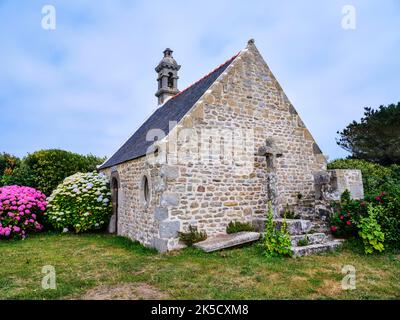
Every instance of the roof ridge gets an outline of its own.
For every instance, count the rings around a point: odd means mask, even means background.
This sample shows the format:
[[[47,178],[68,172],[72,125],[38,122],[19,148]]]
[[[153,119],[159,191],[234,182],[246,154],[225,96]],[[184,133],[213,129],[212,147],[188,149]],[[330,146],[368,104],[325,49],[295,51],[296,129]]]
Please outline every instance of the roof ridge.
[[[169,100],[171,100],[182,94],[182,93],[186,91],[199,82],[210,76],[212,74],[224,66],[228,63],[229,63],[233,60],[239,55],[241,51],[239,51],[239,52],[223,63],[201,78],[194,82],[183,90],[179,92],[170,98]]]

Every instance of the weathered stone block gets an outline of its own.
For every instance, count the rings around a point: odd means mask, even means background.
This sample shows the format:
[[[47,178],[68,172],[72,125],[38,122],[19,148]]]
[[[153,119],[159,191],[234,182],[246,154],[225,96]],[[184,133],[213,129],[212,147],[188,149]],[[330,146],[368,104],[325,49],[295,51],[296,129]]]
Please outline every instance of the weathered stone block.
[[[164,221],[160,223],[160,237],[163,238],[174,238],[178,237],[178,232],[180,229],[180,221]]]
[[[160,200],[161,206],[177,206],[179,203],[179,195],[176,193],[163,193]]]
[[[167,165],[162,166],[162,167],[160,171],[160,176],[163,177],[164,177],[169,180],[174,180],[178,178],[179,176],[179,167],[175,166]]]
[[[224,202],[224,206],[230,206],[228,207],[233,206],[238,206],[239,204],[238,202],[234,201],[226,201],[228,202]]]
[[[160,221],[164,220],[168,218],[168,210],[167,208],[157,207],[155,210],[154,215],[156,220]]]
[[[330,181],[330,174],[328,172],[324,171],[314,172],[314,180],[315,184],[319,185],[328,184]]]
[[[168,250],[168,239],[162,239],[155,237],[152,239],[151,246],[154,248],[158,251],[162,253],[167,252]]]
[[[156,177],[154,180],[153,186],[155,191],[158,192],[162,192],[166,190],[167,186],[166,182],[163,178],[159,177]]]

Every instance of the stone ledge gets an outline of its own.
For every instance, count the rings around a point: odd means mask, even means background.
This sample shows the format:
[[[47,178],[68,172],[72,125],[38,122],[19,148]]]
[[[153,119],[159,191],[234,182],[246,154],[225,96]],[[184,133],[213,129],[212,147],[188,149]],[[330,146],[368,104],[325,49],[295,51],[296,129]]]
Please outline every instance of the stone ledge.
[[[292,251],[293,257],[299,257],[314,254],[335,250],[342,245],[343,240],[336,239],[338,240],[334,240],[323,243],[309,245],[307,246],[298,246],[292,247]]]
[[[256,241],[260,238],[260,234],[257,232],[239,232],[239,233],[220,235],[213,237],[211,237],[203,241],[197,243],[193,245],[193,246],[206,252],[211,252],[239,245],[251,242]]]
[[[293,247],[296,247],[299,241],[302,240],[306,239],[306,237],[308,237],[309,245],[321,243],[323,243],[327,241],[327,235],[324,233],[312,233],[314,234],[296,235],[291,236],[291,242]]]

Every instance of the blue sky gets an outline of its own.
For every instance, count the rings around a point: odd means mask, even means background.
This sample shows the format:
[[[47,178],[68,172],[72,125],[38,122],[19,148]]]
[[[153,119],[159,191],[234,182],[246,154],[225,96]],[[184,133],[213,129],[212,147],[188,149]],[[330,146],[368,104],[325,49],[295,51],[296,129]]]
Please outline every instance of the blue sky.
[[[257,46],[288,96],[324,152],[331,159],[347,155],[335,144],[336,131],[345,127],[349,122],[362,116],[364,107],[393,103],[400,100],[400,2],[395,0],[371,1],[233,1],[105,1],[50,1],[8,1],[0,0],[0,150],[23,156],[38,149],[60,148],[76,152],[110,156],[138,127],[156,107],[156,75],[154,69],[166,47],[172,47],[176,59],[181,66],[179,88],[183,89],[245,47],[248,39],[255,38]],[[46,3],[56,7],[56,30],[45,30],[41,28],[42,8]],[[356,30],[344,30],[341,25],[343,5],[353,5],[356,10]]]

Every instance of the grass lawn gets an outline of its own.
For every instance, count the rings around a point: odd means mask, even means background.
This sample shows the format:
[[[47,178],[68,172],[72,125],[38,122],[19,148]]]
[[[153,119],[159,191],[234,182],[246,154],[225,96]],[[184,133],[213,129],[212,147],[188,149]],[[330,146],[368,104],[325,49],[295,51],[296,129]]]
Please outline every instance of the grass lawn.
[[[167,254],[159,254],[121,237],[102,234],[71,235],[67,234],[39,234],[22,241],[0,241],[0,299],[72,299],[100,297],[114,292],[116,296],[126,298],[213,299],[400,299],[400,254],[388,254],[367,256],[345,248],[338,252],[295,259],[287,258],[264,258],[256,245],[209,254],[193,249],[187,249]],[[41,289],[42,268],[45,264],[55,266],[57,278],[57,287],[54,291]],[[356,269],[357,282],[355,290],[342,290],[341,281],[344,276],[341,272],[343,265],[353,265]]]

